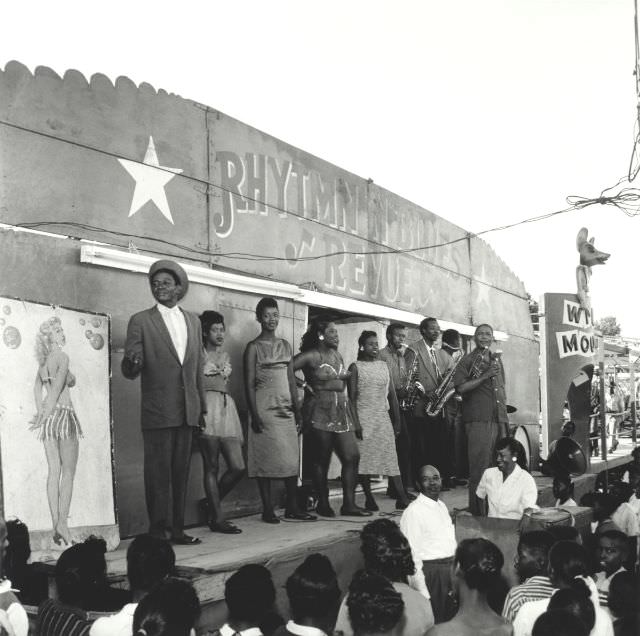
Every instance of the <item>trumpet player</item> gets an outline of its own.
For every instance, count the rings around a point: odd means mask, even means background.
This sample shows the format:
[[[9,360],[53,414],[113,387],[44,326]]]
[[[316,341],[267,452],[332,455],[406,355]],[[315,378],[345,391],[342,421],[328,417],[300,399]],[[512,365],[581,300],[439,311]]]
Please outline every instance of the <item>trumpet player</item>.
[[[504,370],[499,354],[489,350],[493,342],[493,328],[487,324],[481,324],[475,330],[474,339],[476,347],[472,352],[463,357],[457,367],[454,379],[455,388],[462,397],[462,421],[465,427],[467,442],[469,469],[469,508],[472,514],[481,516],[483,508],[476,495],[476,490],[484,471],[493,464],[496,454],[496,442],[508,434],[508,420],[506,406],[505,379]]]
[[[423,319],[419,326],[421,339],[411,344],[405,355],[407,369],[412,369],[415,363],[416,377],[416,387],[420,393],[409,416],[409,433],[411,441],[412,468],[414,481],[417,480],[417,471],[423,466],[428,464],[436,467],[441,475],[443,491],[451,488],[452,460],[447,444],[448,434],[444,416],[441,411],[432,416],[426,414],[427,401],[435,399],[436,391],[454,364],[452,358],[435,346],[440,336],[439,322],[433,317]]]

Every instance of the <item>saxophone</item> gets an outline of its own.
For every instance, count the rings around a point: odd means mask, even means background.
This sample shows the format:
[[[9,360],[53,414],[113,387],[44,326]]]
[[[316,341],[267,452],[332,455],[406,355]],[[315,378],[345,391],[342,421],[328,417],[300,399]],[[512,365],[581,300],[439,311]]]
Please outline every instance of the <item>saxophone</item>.
[[[426,402],[425,411],[427,416],[433,417],[439,414],[449,400],[455,393],[455,388],[453,384],[454,375],[458,365],[464,356],[460,355],[451,368],[445,375],[436,389],[434,397],[430,399]]]
[[[416,386],[418,367],[418,355],[416,351],[408,347],[414,354],[413,362],[407,373],[407,377],[403,389],[404,389],[404,393],[399,405],[402,412],[412,412],[416,402],[420,396],[420,394]]]

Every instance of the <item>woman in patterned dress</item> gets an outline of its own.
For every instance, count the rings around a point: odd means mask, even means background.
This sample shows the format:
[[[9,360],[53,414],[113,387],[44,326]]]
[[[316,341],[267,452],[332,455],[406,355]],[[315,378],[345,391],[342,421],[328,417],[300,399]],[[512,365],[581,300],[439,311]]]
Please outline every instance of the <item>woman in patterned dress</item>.
[[[61,350],[66,341],[60,318],[53,317],[42,323],[36,336],[36,356],[39,366],[35,379],[34,390],[36,413],[30,429],[38,431],[38,438],[43,442],[48,467],[47,488],[47,496],[52,520],[53,540],[58,545],[71,543],[71,535],[68,526],[68,519],[79,452],[79,439],[83,434],[71,400],[69,389],[75,385],[76,379],[69,369],[69,356]]]
[[[400,413],[396,393],[386,363],[378,359],[378,340],[375,332],[364,330],[359,338],[358,360],[350,366],[349,396],[356,407],[356,435],[360,441],[359,479],[365,494],[365,509],[377,512],[378,507],[371,490],[370,475],[385,475],[401,495],[396,502],[396,508],[405,509],[409,502],[402,486],[394,437],[398,434],[400,422]]]
[[[243,433],[235,403],[228,390],[228,384],[232,369],[228,353],[222,350],[225,333],[224,317],[216,311],[206,311],[200,316],[205,350],[204,379],[205,398],[207,409],[198,442],[204,465],[203,475],[208,513],[208,524],[211,531],[227,534],[236,534],[242,532],[239,528],[224,518],[221,505],[221,501],[245,475],[245,466],[242,453]],[[219,458],[220,452],[224,457],[227,469],[218,481]]]
[[[285,518],[310,521],[317,518],[300,510],[297,503],[297,477],[299,469],[299,454],[298,435],[302,424],[292,364],[292,350],[289,342],[275,335],[279,322],[279,310],[276,300],[268,297],[260,300],[256,308],[256,318],[261,324],[261,334],[247,345],[244,355],[245,389],[251,420],[251,425],[248,434],[248,474],[257,480],[263,507],[262,521],[275,524],[280,522],[274,511],[271,496],[271,482],[275,479],[283,479],[286,491]]]
[[[369,516],[370,513],[355,505],[355,493],[359,456],[353,423],[348,412],[348,401],[345,392],[345,382],[349,377],[338,349],[339,339],[336,325],[328,319],[320,318],[312,321],[302,339],[301,352],[294,359],[294,370],[302,370],[305,377],[305,400],[304,405],[305,441],[311,444],[313,482],[319,498],[316,510],[321,516],[334,517],[335,513],[329,504],[327,477],[332,452],[335,451],[342,465],[341,478],[343,493],[341,514],[351,516]]]

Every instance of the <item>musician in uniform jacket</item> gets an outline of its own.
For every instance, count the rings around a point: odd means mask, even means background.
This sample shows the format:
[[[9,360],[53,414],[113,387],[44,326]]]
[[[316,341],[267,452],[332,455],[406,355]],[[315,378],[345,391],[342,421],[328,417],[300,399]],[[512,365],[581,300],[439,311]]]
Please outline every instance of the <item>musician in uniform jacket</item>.
[[[410,345],[405,355],[407,372],[410,373],[415,364],[416,379],[420,393],[408,421],[412,447],[412,468],[415,480],[420,467],[430,465],[437,467],[442,479],[442,490],[448,490],[451,485],[450,479],[452,475],[451,455],[447,446],[447,427],[442,411],[433,416],[427,416],[426,411],[428,401],[434,398],[437,390],[447,373],[453,366],[453,359],[435,346],[440,334],[440,328],[437,319],[430,317],[425,319],[418,325],[422,338]]]
[[[456,369],[454,383],[457,391],[462,397],[462,420],[466,431],[469,466],[469,508],[473,515],[482,515],[483,508],[476,495],[476,489],[485,470],[495,464],[497,441],[508,435],[508,421],[506,405],[505,380],[504,369],[500,357],[489,350],[493,340],[493,328],[487,324],[477,326],[474,336],[476,347],[472,352],[463,357]]]

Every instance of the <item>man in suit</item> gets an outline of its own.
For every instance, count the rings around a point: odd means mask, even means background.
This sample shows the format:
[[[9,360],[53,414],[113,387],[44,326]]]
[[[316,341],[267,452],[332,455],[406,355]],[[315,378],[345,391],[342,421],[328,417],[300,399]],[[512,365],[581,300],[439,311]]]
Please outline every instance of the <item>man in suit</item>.
[[[146,501],[149,518],[149,534],[161,537],[169,530],[173,543],[184,545],[196,545],[201,541],[184,533],[184,515],[193,433],[199,427],[202,415],[206,410],[202,379],[203,357],[201,326],[196,316],[181,309],[177,304],[186,294],[189,282],[185,270],[173,261],[162,260],[154,262],[149,271],[149,280],[152,294],[158,304],[132,316],[129,322],[121,370],[128,380],[141,376],[141,420],[144,448],[144,476]],[[168,506],[170,491],[172,496],[173,514],[169,523]]]
[[[449,490],[452,473],[451,458],[447,443],[447,425],[442,411],[433,417],[427,416],[425,412],[427,401],[433,398],[436,390],[453,364],[452,358],[434,346],[440,335],[440,328],[437,319],[430,317],[425,319],[418,325],[422,338],[410,345],[405,355],[407,370],[411,369],[417,356],[417,380],[422,393],[416,403],[409,419],[409,431],[412,448],[412,468],[414,472],[414,479],[417,479],[417,472],[423,465],[431,465],[437,468],[442,478],[442,490]]]

